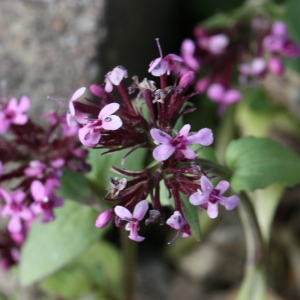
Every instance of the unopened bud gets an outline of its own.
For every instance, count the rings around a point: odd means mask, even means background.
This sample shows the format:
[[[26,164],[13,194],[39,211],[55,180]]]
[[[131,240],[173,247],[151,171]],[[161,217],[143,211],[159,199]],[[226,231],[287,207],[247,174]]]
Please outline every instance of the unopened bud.
[[[109,223],[112,218],[114,214],[114,212],[113,208],[106,210],[101,213],[96,220],[95,226],[98,228],[103,228]]]
[[[186,88],[191,85],[195,82],[195,78],[196,78],[195,72],[191,71],[188,71],[188,72],[184,74],[181,78],[179,82],[179,87],[184,88],[182,89]]]
[[[282,75],[284,71],[284,65],[282,61],[279,57],[275,56],[273,56],[269,61],[268,65],[270,72],[271,72],[277,75]]]

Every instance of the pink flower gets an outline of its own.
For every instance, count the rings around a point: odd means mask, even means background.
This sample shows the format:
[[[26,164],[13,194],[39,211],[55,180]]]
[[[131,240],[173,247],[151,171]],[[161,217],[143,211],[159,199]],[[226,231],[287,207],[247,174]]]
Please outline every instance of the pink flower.
[[[195,135],[188,136],[191,126],[188,124],[184,125],[177,136],[173,138],[168,134],[158,129],[151,129],[150,133],[155,142],[161,144],[154,149],[153,154],[154,158],[159,161],[163,161],[167,159],[176,151],[180,151],[185,157],[189,159],[193,159],[196,157],[196,153],[188,146],[191,144],[200,144],[206,146],[212,145],[213,139],[213,135],[211,129],[206,128],[199,130]]]
[[[130,233],[129,238],[135,241],[140,242],[144,240],[145,238],[141,236],[139,236],[137,232],[140,228],[139,223],[144,217],[148,209],[148,204],[147,200],[142,200],[136,205],[134,209],[133,214],[126,208],[121,206],[116,206],[114,210],[117,216],[121,218],[121,220],[127,221],[128,222],[125,227],[126,230],[131,232]]]
[[[191,195],[189,199],[190,203],[196,206],[202,206],[207,209],[207,213],[210,218],[216,218],[218,215],[218,203],[225,206],[226,210],[230,210],[234,209],[237,205],[239,201],[239,197],[235,195],[228,197],[221,196],[228,190],[230,184],[226,181],[220,181],[216,187],[214,188],[210,180],[206,176],[202,176],[200,180],[201,186],[202,191],[198,190],[198,191]]]
[[[218,83],[213,83],[215,84],[211,84],[207,90],[207,94],[208,96],[212,101],[220,103],[224,105],[228,105],[232,104],[241,100],[242,96],[241,92],[239,90],[235,89],[227,89],[227,91],[223,85]]]
[[[196,46],[194,42],[190,39],[185,39],[182,44],[181,47],[181,55],[185,64],[190,68],[195,71],[199,71],[200,67],[200,64],[198,60],[194,57],[194,55],[196,51]]]
[[[154,76],[160,76],[166,73],[169,75],[171,71],[175,70],[178,64],[184,61],[183,60],[180,56],[174,54],[170,54],[163,58],[161,57],[157,58],[150,63],[148,71],[150,73]]]
[[[55,215],[54,214],[53,209],[57,207],[61,207],[63,204],[63,199],[56,197],[54,193],[54,188],[59,187],[59,182],[55,179],[48,179],[45,184],[37,180],[33,181],[30,187],[31,193],[35,201],[31,206],[32,211],[36,214],[44,213],[42,220],[42,222],[49,222],[55,219]]]
[[[6,203],[1,212],[2,216],[11,216],[11,218],[8,224],[8,230],[11,232],[20,232],[22,229],[22,224],[21,219],[29,221],[28,220],[32,219],[33,216],[29,208],[22,204],[24,201],[26,197],[26,195],[23,191],[19,190],[14,191],[11,195],[2,188],[0,188],[0,197],[4,199]]]
[[[126,69],[122,66],[118,66],[113,69],[113,70],[106,74],[105,79],[105,91],[109,93],[110,91],[111,93],[113,89],[113,85],[114,85],[118,86],[121,82],[122,80],[128,76],[128,73]]]
[[[28,97],[26,96],[22,96],[18,105],[18,100],[15,98],[11,98],[6,106],[3,111],[0,111],[0,133],[5,133],[9,128],[11,123],[12,124],[19,125],[23,125],[27,123],[28,119],[28,116],[23,113],[28,110],[30,107],[30,101]]]
[[[283,63],[281,59],[280,58],[276,56],[272,56],[269,61],[268,63],[268,67],[270,71],[271,72],[277,75],[282,75],[284,71],[285,68]]]
[[[227,46],[228,46],[230,41],[228,36],[224,34],[218,34],[214,35],[211,35],[213,36],[199,38],[199,43],[201,47],[213,54],[218,55],[222,54]]]
[[[108,130],[115,130],[119,129],[122,125],[122,120],[117,116],[112,114],[119,109],[120,105],[117,103],[110,103],[104,107],[100,112],[96,120],[90,122],[80,129],[78,133],[81,143],[87,147],[92,148],[97,145],[101,138],[101,132],[103,129]]]
[[[183,217],[179,211],[175,211],[173,215],[166,221],[166,225],[167,224],[174,229],[182,232],[182,237],[189,237],[191,236],[191,232],[190,227],[188,223]]]
[[[266,70],[267,66],[266,62],[263,58],[259,57],[255,57],[250,63],[244,63],[239,66],[239,69],[241,73],[247,76],[258,76],[263,74]]]

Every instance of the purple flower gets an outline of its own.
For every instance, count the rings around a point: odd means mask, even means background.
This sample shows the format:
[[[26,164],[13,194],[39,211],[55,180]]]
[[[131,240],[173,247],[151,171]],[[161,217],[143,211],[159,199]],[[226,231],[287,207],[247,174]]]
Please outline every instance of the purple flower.
[[[189,199],[190,203],[196,206],[202,206],[207,209],[208,216],[211,218],[216,218],[218,215],[218,203],[225,206],[226,210],[230,210],[234,209],[237,205],[239,201],[239,197],[235,195],[228,197],[221,196],[228,190],[230,184],[226,181],[220,181],[216,187],[214,188],[210,180],[206,176],[202,176],[200,180],[201,182],[201,187],[202,191],[199,190],[195,193],[191,195]]]
[[[167,159],[176,151],[180,151],[185,157],[189,159],[193,159],[196,157],[196,153],[188,146],[191,144],[200,144],[206,146],[212,145],[213,140],[213,135],[211,129],[206,128],[199,130],[195,135],[188,136],[191,126],[188,124],[184,125],[177,136],[173,138],[168,134],[158,129],[151,129],[150,133],[155,142],[161,144],[154,149],[153,153],[153,157],[159,161],[163,161]]]
[[[113,70],[106,74],[105,79],[105,91],[109,93],[110,91],[111,93],[113,89],[113,85],[114,85],[118,86],[121,82],[122,80],[128,76],[128,73],[126,69],[122,66],[118,66],[113,69]]]
[[[114,210],[116,214],[120,219],[128,222],[125,227],[126,230],[131,232],[130,233],[129,238],[135,241],[140,242],[144,240],[145,238],[141,236],[139,236],[137,232],[140,228],[139,223],[144,217],[148,209],[148,204],[147,200],[142,200],[136,205],[134,209],[133,214],[126,208],[122,206],[116,206]]]
[[[0,111],[0,133],[4,133],[5,132],[9,129],[10,125],[11,124],[22,125],[26,124],[28,120],[28,116],[23,113],[28,110],[30,107],[30,101],[28,97],[26,96],[22,96],[18,105],[18,100],[15,98],[11,98],[6,106],[3,111]]]
[[[55,216],[53,212],[53,208],[59,207],[63,205],[63,199],[56,197],[54,193],[54,188],[59,187],[59,182],[55,179],[48,179],[45,184],[37,180],[33,181],[30,187],[31,193],[35,201],[31,206],[32,211],[36,214],[44,213],[42,220],[42,222],[49,222],[55,219]]]
[[[26,195],[23,191],[19,190],[14,191],[11,195],[2,188],[0,188],[0,197],[4,199],[6,203],[1,212],[2,216],[11,216],[11,218],[8,224],[8,230],[11,232],[19,232],[22,230],[22,226],[21,219],[29,221],[33,216],[29,208],[28,208],[22,204],[26,197]]]
[[[119,129],[122,125],[122,120],[117,116],[112,114],[119,109],[120,105],[117,103],[110,103],[103,108],[100,112],[97,119],[87,124],[79,130],[78,134],[80,140],[82,144],[90,148],[92,148],[96,146],[100,140],[101,136],[101,132],[103,129],[108,130],[115,130]]]
[[[182,237],[189,237],[191,236],[191,232],[190,227],[188,223],[183,217],[179,211],[175,211],[173,215],[166,221],[166,225],[167,224],[174,229],[182,232]]]

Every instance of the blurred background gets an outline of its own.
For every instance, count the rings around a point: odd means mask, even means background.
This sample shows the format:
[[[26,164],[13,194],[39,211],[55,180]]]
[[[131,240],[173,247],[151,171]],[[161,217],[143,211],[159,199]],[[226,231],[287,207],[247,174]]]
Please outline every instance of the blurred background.
[[[242,0],[191,0],[187,1],[175,0],[154,0],[150,1],[130,0],[62,0],[58,1],[44,0],[2,0],[0,4],[0,79],[6,82],[8,95],[18,97],[27,94],[33,103],[30,114],[38,120],[41,114],[56,107],[47,96],[68,100],[77,88],[95,83],[102,84],[106,73],[117,65],[123,65],[129,70],[129,76],[138,75],[141,79],[147,76],[148,65],[158,54],[155,38],[159,37],[164,54],[172,53],[179,54],[181,42],[186,38],[193,38],[193,30],[196,24],[217,13],[229,11],[243,4]],[[168,241],[172,240],[174,232],[167,229],[147,228],[147,240],[139,245],[138,254],[136,299],[187,300],[205,299],[216,300],[233,299],[244,274],[245,254],[245,245],[243,229],[236,210],[223,215],[215,223],[205,223],[205,235],[201,243],[191,240],[182,244],[178,240],[167,246]],[[270,249],[268,279],[270,288],[269,299],[300,299],[300,188],[296,187],[287,191],[282,200],[275,218]],[[0,299],[53,299],[57,300],[70,299],[95,299],[82,296],[71,298],[65,294],[53,291],[47,296],[47,288],[36,285],[24,288],[19,285],[14,272],[5,274],[1,269],[0,280]],[[294,39],[300,43],[300,2],[296,0],[274,1],[282,5]],[[290,94],[299,99],[300,92],[300,81],[297,73],[299,64],[293,63],[294,72],[292,78],[286,78],[280,84],[280,89],[286,99],[280,98],[288,107]],[[300,153],[299,138],[283,134],[279,131],[275,131],[273,136]],[[106,234],[105,238],[119,248],[119,235],[117,229],[110,229]],[[72,288],[72,281],[63,283]],[[274,83],[267,85],[272,92]],[[37,245],[42,250],[44,245]],[[284,90],[293,92],[285,94]]]

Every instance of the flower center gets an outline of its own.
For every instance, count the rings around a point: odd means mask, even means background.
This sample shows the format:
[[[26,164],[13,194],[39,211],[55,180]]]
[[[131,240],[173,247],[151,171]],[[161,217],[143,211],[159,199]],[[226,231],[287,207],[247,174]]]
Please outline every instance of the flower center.
[[[210,192],[209,201],[210,202],[214,204],[217,203],[220,199],[219,194],[220,196],[220,190],[217,189],[213,189],[211,193]]]

